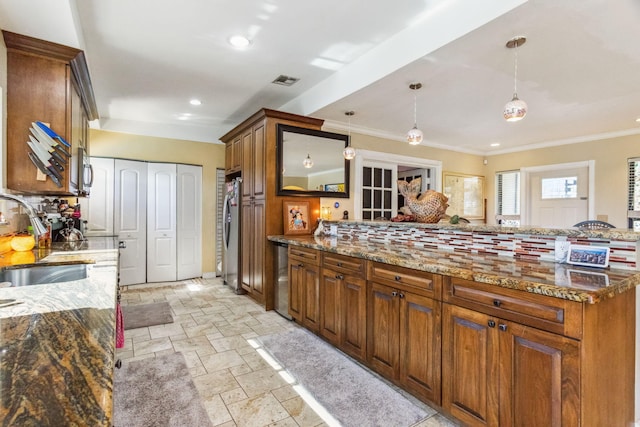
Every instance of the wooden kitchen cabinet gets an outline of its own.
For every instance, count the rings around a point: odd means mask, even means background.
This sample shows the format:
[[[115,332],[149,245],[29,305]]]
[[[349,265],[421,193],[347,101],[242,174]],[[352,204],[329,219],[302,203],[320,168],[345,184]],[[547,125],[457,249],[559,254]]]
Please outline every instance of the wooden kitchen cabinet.
[[[305,327],[310,330],[317,333],[319,331],[320,319],[319,305],[320,299],[319,295],[320,253],[316,250],[298,247],[289,247],[289,294],[288,298],[289,306],[289,314],[297,321]]]
[[[97,111],[87,67],[83,52],[76,49],[4,31],[3,35],[7,51],[7,188],[22,193],[49,195],[83,195],[83,179],[85,166],[78,149],[82,148],[85,154],[88,150],[88,121],[98,118]],[[67,149],[72,156],[63,166],[61,187],[56,186],[48,176],[45,180],[38,179],[37,170],[28,157],[29,148],[25,142],[29,139],[31,123],[38,120],[44,122],[71,144]]]
[[[323,120],[266,109],[261,109],[219,139],[227,145],[225,155],[225,170],[242,177],[241,223],[240,232],[240,284],[249,296],[268,310],[274,309],[274,299],[276,278],[275,263],[275,249],[267,240],[268,235],[283,235],[282,198],[278,196],[276,187],[277,125],[284,124],[320,130]],[[300,198],[310,202],[310,221],[314,221],[319,212],[319,198]]]
[[[371,367],[382,375],[398,383],[413,394],[437,404],[440,404],[441,376],[441,304],[440,297],[442,280],[440,276],[376,262],[369,262],[368,277],[369,283],[368,302],[367,361]]]
[[[320,286],[320,335],[346,353],[361,361],[366,361],[366,335],[367,331],[366,292],[366,262],[361,259],[336,254],[324,253],[322,259],[322,270]]]
[[[462,279],[445,277],[443,295],[442,408],[469,426],[585,426],[624,425],[633,418],[633,376],[634,351],[616,351],[616,344],[633,338],[634,333],[625,326],[630,320],[627,313],[634,313],[635,290],[628,298],[613,298],[594,304],[585,304],[493,286]]]
[[[225,149],[225,175],[233,174],[242,170],[242,137],[239,136],[232,141],[226,144]]]

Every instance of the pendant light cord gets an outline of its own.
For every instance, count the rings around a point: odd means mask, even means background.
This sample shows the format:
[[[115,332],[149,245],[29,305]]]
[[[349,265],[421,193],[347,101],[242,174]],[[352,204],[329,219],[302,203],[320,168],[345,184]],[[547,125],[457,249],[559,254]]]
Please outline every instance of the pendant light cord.
[[[417,127],[417,95],[414,90],[414,127],[418,128]]]
[[[516,41],[515,52],[515,56],[514,75],[514,96],[517,95],[517,79],[518,59],[518,44]]]

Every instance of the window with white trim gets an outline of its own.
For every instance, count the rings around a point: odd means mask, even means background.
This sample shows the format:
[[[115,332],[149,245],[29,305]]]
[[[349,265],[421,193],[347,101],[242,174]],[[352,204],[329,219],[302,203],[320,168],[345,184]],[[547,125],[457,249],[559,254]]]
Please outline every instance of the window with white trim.
[[[520,220],[520,171],[505,171],[496,173],[496,219],[499,224],[506,225],[519,226]]]

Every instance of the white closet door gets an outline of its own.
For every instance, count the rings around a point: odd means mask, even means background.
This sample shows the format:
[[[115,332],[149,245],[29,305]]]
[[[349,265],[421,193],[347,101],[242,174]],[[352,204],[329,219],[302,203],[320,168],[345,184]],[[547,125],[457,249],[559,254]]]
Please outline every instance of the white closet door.
[[[177,260],[176,253],[177,249],[176,194],[176,183],[177,177],[176,164],[162,163],[148,163],[147,221],[147,282],[177,281]]]
[[[115,159],[114,212],[114,231],[120,241],[125,243],[126,248],[120,249],[120,284],[125,285],[145,283],[146,279],[146,238],[147,228],[146,224],[147,164],[142,162]]]
[[[177,273],[177,279],[180,280],[202,276],[202,167],[178,164],[177,169]]]
[[[114,158],[99,158],[93,157],[89,160],[93,171],[93,181],[91,189],[91,195],[82,206],[82,219],[86,221],[85,230],[85,236],[114,236]]]

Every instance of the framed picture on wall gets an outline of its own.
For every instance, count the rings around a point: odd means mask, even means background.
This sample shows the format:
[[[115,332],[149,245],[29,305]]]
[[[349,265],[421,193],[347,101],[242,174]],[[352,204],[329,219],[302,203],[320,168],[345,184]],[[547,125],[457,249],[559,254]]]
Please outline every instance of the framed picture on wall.
[[[289,200],[283,200],[283,229],[285,235],[304,234],[310,234],[312,227],[311,228],[310,206],[309,202],[305,201]]]
[[[450,172],[443,172],[443,194],[448,197],[448,202],[449,206],[446,213],[451,216],[458,215],[467,219],[485,219],[484,186],[484,177]]]

